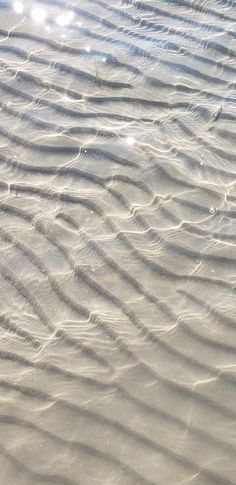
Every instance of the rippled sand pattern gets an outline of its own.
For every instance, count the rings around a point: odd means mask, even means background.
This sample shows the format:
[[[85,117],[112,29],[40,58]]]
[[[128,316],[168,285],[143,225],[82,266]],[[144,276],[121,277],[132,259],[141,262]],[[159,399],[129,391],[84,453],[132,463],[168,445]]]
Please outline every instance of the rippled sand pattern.
[[[122,0],[45,0],[30,2],[0,0],[0,389],[0,485],[68,485],[236,485],[236,363],[235,304],[236,282],[236,111],[236,3],[231,0]]]

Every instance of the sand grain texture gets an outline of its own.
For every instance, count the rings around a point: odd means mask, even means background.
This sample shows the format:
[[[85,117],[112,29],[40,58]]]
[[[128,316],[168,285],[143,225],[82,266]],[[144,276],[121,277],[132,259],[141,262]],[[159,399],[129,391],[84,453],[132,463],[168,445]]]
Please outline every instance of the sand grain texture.
[[[236,290],[236,139],[235,135],[236,69],[236,9],[234,1],[106,0],[42,0],[38,2],[0,1],[0,362],[0,484],[5,485],[61,484],[66,485],[234,485],[236,476],[235,298]]]

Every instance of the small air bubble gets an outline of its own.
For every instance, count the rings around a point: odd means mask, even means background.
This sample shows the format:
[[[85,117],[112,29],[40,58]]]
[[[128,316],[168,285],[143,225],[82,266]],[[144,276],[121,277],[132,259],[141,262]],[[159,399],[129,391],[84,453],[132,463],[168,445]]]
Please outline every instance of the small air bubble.
[[[212,206],[209,208],[209,213],[211,214],[215,214],[216,212],[216,208]]]
[[[86,47],[86,51],[89,52],[91,51],[91,48],[90,47]]]
[[[102,59],[103,63],[105,63],[107,59],[105,58],[107,57],[103,57]]]

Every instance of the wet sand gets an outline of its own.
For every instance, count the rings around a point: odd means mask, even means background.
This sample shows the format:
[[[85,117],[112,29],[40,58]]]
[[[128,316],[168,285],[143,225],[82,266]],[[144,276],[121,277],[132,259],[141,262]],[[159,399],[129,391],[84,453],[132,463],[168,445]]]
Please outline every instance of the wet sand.
[[[67,485],[234,485],[236,476],[235,303],[236,282],[236,168],[235,136],[236,10],[234,1],[102,0],[10,2],[0,0],[0,7],[0,307],[0,485],[62,484]]]

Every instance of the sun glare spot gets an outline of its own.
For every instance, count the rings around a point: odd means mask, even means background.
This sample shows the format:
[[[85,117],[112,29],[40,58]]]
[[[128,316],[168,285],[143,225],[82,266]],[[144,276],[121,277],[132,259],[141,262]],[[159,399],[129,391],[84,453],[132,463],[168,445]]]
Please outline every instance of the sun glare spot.
[[[13,7],[16,13],[18,14],[22,14],[24,10],[24,7],[22,2],[18,0],[14,2]]]
[[[134,145],[136,140],[135,139],[134,137],[130,136],[126,138],[126,142],[129,146],[133,146]]]
[[[65,26],[70,24],[74,17],[74,13],[70,11],[62,15],[57,16],[56,21],[57,24],[61,26]]]
[[[32,10],[31,14],[32,18],[36,21],[41,23],[45,20],[46,16],[46,12],[43,8],[37,7],[36,7]]]

